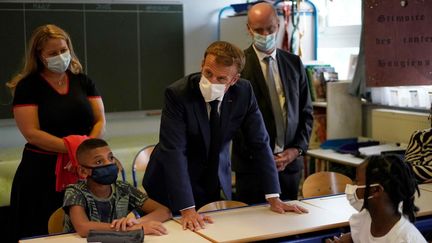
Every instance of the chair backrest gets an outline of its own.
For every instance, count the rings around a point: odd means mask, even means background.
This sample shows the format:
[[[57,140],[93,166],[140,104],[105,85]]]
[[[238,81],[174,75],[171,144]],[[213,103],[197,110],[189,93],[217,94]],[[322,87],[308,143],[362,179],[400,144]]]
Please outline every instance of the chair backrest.
[[[50,234],[61,233],[63,232],[64,222],[64,217],[65,213],[63,209],[64,208],[58,208],[57,210],[52,213],[48,221],[48,233]]]
[[[138,152],[133,161],[132,166],[132,171],[133,183],[134,187],[138,187],[137,176],[137,172],[143,172],[145,171],[149,161],[151,153],[152,153],[154,148],[155,148],[155,145],[150,145],[143,148]]]
[[[217,201],[209,203],[199,208],[197,212],[201,213],[204,212],[218,210],[231,208],[235,208],[239,207],[248,206],[248,204],[244,203],[244,202],[228,200],[220,200],[222,201]]]
[[[124,182],[126,182],[126,176],[124,168],[121,162],[116,158],[115,157],[115,162],[119,168],[120,171],[119,171],[121,174],[123,183]]]
[[[322,172],[318,172],[311,175],[306,178],[303,184],[302,189],[302,193],[304,198],[320,196],[342,193],[346,190],[345,189],[346,184],[352,184],[352,180],[348,176],[335,172],[330,172],[324,171]]]

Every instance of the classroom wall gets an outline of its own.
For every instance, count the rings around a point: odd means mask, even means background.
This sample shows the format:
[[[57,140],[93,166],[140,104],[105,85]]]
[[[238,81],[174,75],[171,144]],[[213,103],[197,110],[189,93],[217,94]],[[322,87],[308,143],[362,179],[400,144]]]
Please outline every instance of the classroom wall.
[[[187,0],[171,1],[161,0],[147,1],[143,0],[139,1],[121,0],[111,1],[103,0],[98,2],[111,3],[128,3],[132,2],[137,3],[183,3],[184,23],[184,34],[185,66],[185,74],[199,71],[204,52],[208,45],[217,39],[217,27],[219,11],[224,7],[228,6],[235,3],[244,3],[244,0]]]
[[[207,46],[212,42],[217,40],[217,25],[219,12],[222,8],[234,3],[240,3],[246,1],[234,0],[182,0],[184,8],[184,27],[185,31],[184,35],[185,51],[185,73],[187,74],[193,72],[199,71],[204,52]]]
[[[203,53],[205,49],[209,44],[217,39],[217,26],[218,14],[221,9],[232,4],[246,2],[243,0],[180,0],[176,1],[160,0],[96,0],[82,1],[88,3],[159,3],[165,3],[169,4],[174,3],[183,3],[184,19],[185,66],[185,74],[198,71],[199,69]],[[39,1],[10,0],[7,2],[48,2],[57,3],[80,2],[71,0]]]
[[[185,72],[187,74],[199,71],[204,52],[208,45],[217,39],[217,25],[219,12],[222,8],[235,3],[242,3],[246,1],[242,0],[187,0],[171,1],[161,0],[147,1],[143,0],[139,1],[122,0],[110,1],[104,0],[98,2],[111,3],[160,3],[183,3],[184,23],[184,28]]]
[[[391,118],[388,122],[390,127],[387,126],[387,130],[394,131],[394,129],[390,129],[397,127],[397,134],[394,134],[399,138],[393,141],[395,141],[403,143],[407,143],[415,129],[416,130],[421,130],[430,127],[430,121],[428,120],[429,110],[417,108],[397,107],[375,104],[366,104],[362,106],[362,136],[377,139],[379,139],[374,137],[373,128],[373,111],[379,109],[384,109],[391,110],[398,113],[403,112],[413,113],[416,114],[415,119],[408,119],[414,121],[407,126],[403,121],[405,119],[400,117],[395,118]]]

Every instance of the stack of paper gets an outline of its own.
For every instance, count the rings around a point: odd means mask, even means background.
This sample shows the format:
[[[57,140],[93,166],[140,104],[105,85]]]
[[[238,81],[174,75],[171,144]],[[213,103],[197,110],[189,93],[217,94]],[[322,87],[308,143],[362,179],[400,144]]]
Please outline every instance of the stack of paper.
[[[384,144],[380,145],[364,147],[359,148],[359,151],[361,156],[379,155],[382,153],[380,152],[391,151],[397,151],[405,149],[403,148],[397,144]]]

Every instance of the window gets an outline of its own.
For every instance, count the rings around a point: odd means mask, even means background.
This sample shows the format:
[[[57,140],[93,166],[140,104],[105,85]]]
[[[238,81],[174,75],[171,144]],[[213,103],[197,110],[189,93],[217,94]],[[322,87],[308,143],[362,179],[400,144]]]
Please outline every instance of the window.
[[[334,66],[340,80],[344,80],[349,78],[350,62],[353,55],[357,55],[359,50],[361,27],[361,0],[310,0],[316,6],[318,13],[318,61],[330,64]]]

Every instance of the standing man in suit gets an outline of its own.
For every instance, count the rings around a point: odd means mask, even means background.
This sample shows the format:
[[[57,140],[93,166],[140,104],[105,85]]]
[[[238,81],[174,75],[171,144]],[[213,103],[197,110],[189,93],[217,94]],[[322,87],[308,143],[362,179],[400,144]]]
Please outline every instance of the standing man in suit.
[[[196,209],[210,202],[220,200],[222,194],[226,199],[231,199],[231,181],[230,142],[237,131],[242,129],[247,140],[248,145],[252,148],[257,167],[262,171],[263,189],[272,210],[281,213],[286,211],[307,212],[304,208],[291,204],[284,204],[279,198],[280,189],[277,179],[277,172],[269,145],[268,136],[249,81],[240,79],[240,73],[244,66],[244,54],[240,49],[227,42],[217,41],[210,45],[205,52],[200,73],[191,74],[177,81],[168,87],[165,92],[165,103],[162,112],[159,143],[154,149],[144,176],[143,185],[149,196],[155,200],[169,207],[174,213],[180,211],[182,218],[182,224],[184,229],[198,230],[204,227],[206,222],[211,222],[211,218],[198,214]]]
[[[251,82],[258,104],[263,116],[264,122],[270,138],[269,144],[272,150],[278,172],[282,200],[293,200],[297,199],[299,184],[304,166],[302,156],[307,149],[313,121],[311,103],[307,79],[303,65],[299,57],[282,50],[276,48],[276,37],[279,27],[279,19],[276,11],[271,4],[263,2],[249,8],[247,28],[253,39],[253,44],[245,50],[246,64],[241,76]],[[248,146],[248,139],[241,131],[233,141],[233,168],[236,173],[236,189],[237,199],[250,204],[264,202],[263,196],[264,182],[259,179],[262,172],[261,168],[256,166],[253,153],[254,148]]]

